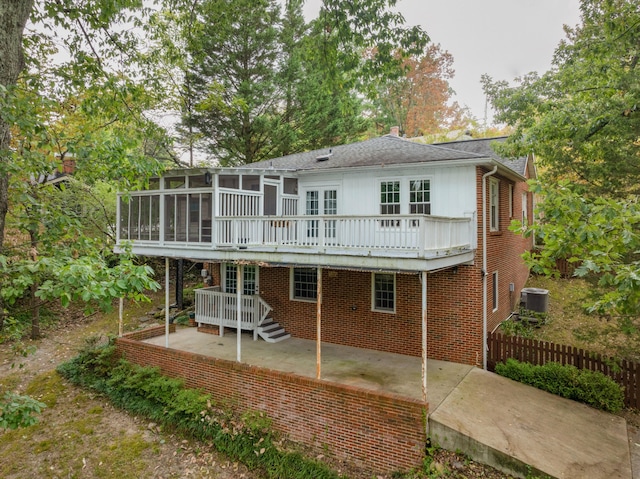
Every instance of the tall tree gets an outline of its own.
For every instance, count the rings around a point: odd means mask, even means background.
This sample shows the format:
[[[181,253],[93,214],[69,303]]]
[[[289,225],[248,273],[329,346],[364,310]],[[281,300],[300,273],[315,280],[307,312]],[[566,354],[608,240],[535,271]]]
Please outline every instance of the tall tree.
[[[202,4],[199,10],[199,20],[203,26],[196,45],[190,47],[203,50],[203,57],[196,51],[192,54],[202,58],[202,62],[194,66],[187,78],[197,92],[197,104],[193,118],[194,123],[207,140],[210,150],[223,165],[250,163],[272,156],[273,146],[271,135],[275,126],[275,117],[281,98],[276,84],[278,53],[278,33],[277,26],[280,20],[279,4],[273,0],[208,0]]]
[[[550,71],[541,76],[530,73],[513,86],[484,77],[484,88],[497,111],[496,120],[514,125],[515,131],[504,149],[506,153],[536,152],[545,175],[536,188],[544,200],[539,206],[540,220],[527,228],[526,234],[535,234],[545,246],[527,258],[535,271],[553,274],[556,259],[567,259],[577,265],[576,274],[594,278],[603,289],[591,308],[618,317],[625,331],[638,330],[640,282],[640,218],[637,206],[637,195],[640,191],[640,65],[640,11],[635,0],[581,0],[581,25],[566,29],[567,37],[557,48]]]
[[[640,10],[634,0],[581,0],[582,23],[574,28],[565,27],[567,38],[558,46],[553,59],[553,68],[543,75],[529,74],[518,80],[514,87],[503,81],[494,81],[487,77],[483,79],[485,91],[497,112],[495,120],[513,125],[517,128],[508,145],[513,153],[535,151],[552,179],[567,178],[585,187],[585,193],[623,196],[640,192],[640,169],[638,135],[640,128],[640,87],[639,75],[640,47]]]
[[[0,31],[0,165],[0,257],[3,253],[3,249],[5,233],[5,221],[9,206],[9,180],[11,160],[13,155],[11,149],[11,122],[6,118],[5,105],[11,102],[10,98],[13,96],[18,77],[24,66],[24,59],[22,46],[24,29],[33,5],[33,0],[1,0],[0,5],[0,23],[3,27]],[[0,297],[0,329],[4,322],[5,314],[4,301]]]
[[[0,24],[4,26],[0,31],[0,86],[2,90],[0,94],[0,154],[0,255],[4,241],[5,220],[8,209],[8,192],[9,166],[12,158],[11,145],[11,123],[6,119],[5,108],[14,92],[18,77],[25,65],[22,46],[24,30],[33,5],[33,0],[1,0],[0,5]],[[2,306],[0,302],[0,315],[3,315]]]
[[[398,125],[402,134],[413,137],[434,134],[447,128],[466,126],[462,120],[463,112],[457,103],[450,104],[452,91],[448,81],[454,76],[453,57],[446,51],[442,51],[440,45],[430,45],[421,55],[408,57],[402,63],[406,72],[404,76],[382,84],[378,99],[373,103],[376,107],[378,128],[385,132],[389,132],[389,127]]]
[[[191,44],[191,55],[199,60],[193,64],[189,81],[197,98],[192,123],[206,140],[213,157],[223,164],[246,163],[311,148],[318,148],[355,139],[365,131],[368,124],[362,113],[362,98],[375,95],[378,83],[403,74],[402,61],[406,55],[422,51],[429,38],[418,28],[405,28],[402,16],[390,10],[396,0],[325,0],[317,18],[305,25],[301,10],[303,2],[299,0],[286,0],[283,15],[276,0],[263,0],[248,7],[245,3],[222,0],[207,0],[197,9],[202,36]]]
[[[7,179],[0,191],[7,199],[7,215],[3,215],[2,234],[5,240],[6,224],[11,226],[11,245],[4,241],[0,257],[0,298],[12,305],[29,295],[33,313],[33,335],[38,336],[37,309],[38,301],[58,298],[66,305],[70,299],[80,299],[106,308],[114,297],[132,295],[137,297],[145,287],[155,287],[148,268],[138,268],[127,258],[113,268],[107,264],[108,241],[87,231],[66,204],[54,200],[57,195],[37,179],[53,172],[64,158],[73,157],[77,166],[76,177],[89,186],[100,180],[110,180],[124,188],[143,183],[148,176],[159,171],[163,160],[170,158],[170,146],[162,132],[145,114],[155,100],[145,87],[138,65],[137,40],[128,27],[138,21],[132,12],[145,15],[140,2],[135,0],[114,3],[109,0],[94,2],[62,1],[33,4],[25,13],[37,27],[24,36],[26,67],[20,76],[15,72],[13,85],[5,90],[0,111],[2,122],[12,134],[11,143],[2,150],[2,171]],[[59,44],[65,46],[68,59],[61,61],[53,58]],[[120,270],[126,267],[131,272],[127,275]]]

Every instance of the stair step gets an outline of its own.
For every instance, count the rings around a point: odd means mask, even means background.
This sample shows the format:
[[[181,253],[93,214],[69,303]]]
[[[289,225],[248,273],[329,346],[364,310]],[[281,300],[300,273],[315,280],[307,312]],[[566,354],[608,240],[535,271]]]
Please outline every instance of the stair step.
[[[263,326],[259,328],[259,331],[267,334],[280,329],[284,329],[277,323],[272,323],[272,324],[265,327]]]
[[[273,321],[271,318],[267,318],[263,324],[258,327],[258,333],[266,342],[273,343],[278,342],[291,337],[278,322]]]
[[[286,339],[288,339],[292,336],[284,330],[280,333],[272,336],[264,337],[263,338],[266,342],[273,343],[279,342]]]

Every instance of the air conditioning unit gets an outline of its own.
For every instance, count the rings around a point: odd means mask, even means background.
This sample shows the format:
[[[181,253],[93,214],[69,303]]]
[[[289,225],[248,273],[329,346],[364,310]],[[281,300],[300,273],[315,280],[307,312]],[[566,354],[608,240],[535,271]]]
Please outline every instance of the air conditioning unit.
[[[546,313],[548,309],[549,290],[538,288],[523,288],[521,291],[521,307],[526,310],[541,313]]]

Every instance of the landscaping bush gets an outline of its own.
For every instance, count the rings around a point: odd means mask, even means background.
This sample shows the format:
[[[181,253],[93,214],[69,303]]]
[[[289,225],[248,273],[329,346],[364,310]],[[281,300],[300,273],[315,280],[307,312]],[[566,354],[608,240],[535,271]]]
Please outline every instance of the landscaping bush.
[[[266,477],[299,479],[312,477],[322,479],[337,479],[341,477],[326,465],[318,461],[310,459],[295,451],[283,450],[277,446],[278,440],[271,429],[271,422],[263,413],[257,412],[236,413],[229,409],[213,404],[209,396],[197,390],[184,388],[183,381],[162,376],[158,368],[142,367],[117,358],[112,341],[101,345],[94,342],[90,343],[74,358],[58,367],[58,372],[75,384],[91,388],[105,395],[118,407],[184,433],[201,440],[213,443],[217,450],[253,469],[262,469]]]
[[[573,366],[552,362],[539,366],[521,362],[514,359],[508,359],[506,363],[497,364],[495,369],[496,373],[509,378],[535,387],[566,398],[582,402],[598,409],[610,412],[616,412],[622,409],[624,405],[624,395],[622,387],[610,378],[601,373],[587,370],[580,370]]]

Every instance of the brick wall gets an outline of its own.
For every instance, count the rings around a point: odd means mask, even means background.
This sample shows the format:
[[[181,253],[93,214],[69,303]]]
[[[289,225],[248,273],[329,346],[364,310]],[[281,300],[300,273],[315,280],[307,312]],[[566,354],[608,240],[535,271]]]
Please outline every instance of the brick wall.
[[[526,251],[532,248],[532,238],[526,238],[508,230],[512,219],[521,219],[522,209],[522,192],[528,192],[528,184],[521,182],[515,182],[499,175],[493,175],[500,181],[499,192],[499,231],[495,232],[489,231],[489,222],[487,218],[487,293],[488,299],[487,310],[489,331],[493,330],[502,321],[518,306],[520,295],[520,290],[524,287],[530,271],[520,256]],[[481,194],[478,194],[478,251],[476,263],[482,267],[482,218],[483,210],[481,202]],[[493,288],[492,283],[492,274],[498,270],[498,309],[493,312],[492,301]],[[513,216],[509,216],[509,185],[513,185]],[[478,168],[477,175],[478,191],[481,192],[482,175],[489,170]],[[532,195],[528,193],[528,218],[532,219]],[[510,283],[514,283],[514,291],[510,292],[509,287]]]
[[[165,325],[158,325],[135,331],[125,334],[127,338],[138,341],[141,341],[165,334]],[[170,334],[176,331],[176,324],[170,324],[169,328]]]
[[[309,445],[319,453],[326,453],[326,448],[338,458],[371,472],[385,473],[418,466],[422,460],[426,437],[424,420],[427,410],[426,403],[394,395],[381,393],[223,360],[139,342],[128,336],[116,339],[117,352],[130,361],[145,366],[158,366],[165,375],[184,379],[188,387],[201,389],[212,395],[213,399],[238,408],[242,411],[249,410],[263,411],[271,418],[275,429],[288,435],[292,440]]]
[[[419,274],[396,274],[396,313],[387,313],[372,311],[371,300],[371,273],[364,272],[324,269],[323,275],[322,340],[326,342],[421,357],[422,339],[421,283]],[[428,354],[430,358],[477,365],[481,345],[481,288],[480,273],[473,268],[462,266],[454,273],[450,270],[428,275],[427,298],[427,307]],[[289,300],[290,268],[260,268],[260,294],[273,308],[271,316],[295,337],[312,340],[316,339],[316,302]]]

